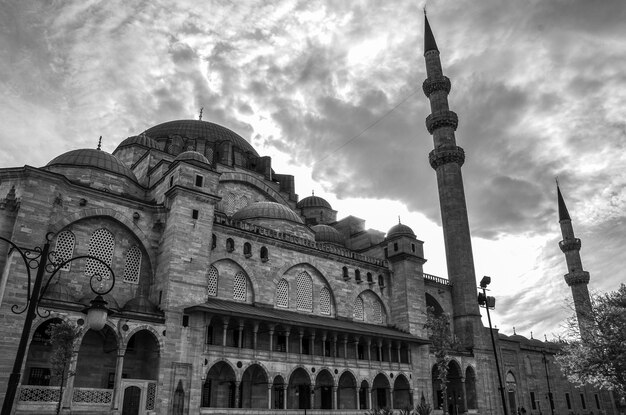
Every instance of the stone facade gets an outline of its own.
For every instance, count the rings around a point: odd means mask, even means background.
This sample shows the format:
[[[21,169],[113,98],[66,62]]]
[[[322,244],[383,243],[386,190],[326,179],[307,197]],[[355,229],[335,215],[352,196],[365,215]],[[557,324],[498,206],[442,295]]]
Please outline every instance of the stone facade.
[[[430,156],[439,184],[450,280],[423,273],[424,245],[407,225],[398,224],[386,233],[365,228],[364,221],[352,215],[339,220],[329,203],[316,195],[297,200],[293,176],[274,173],[268,156],[259,156],[243,138],[220,125],[194,120],[167,122],[123,141],[111,155],[100,150],[81,149],[59,156],[43,167],[0,168],[0,235],[21,247],[41,247],[49,238],[53,261],[74,259],[48,282],[32,329],[14,408],[17,413],[54,413],[59,396],[58,381],[51,377],[46,329],[51,323],[64,321],[84,327],[69,368],[76,373],[67,383],[61,406],[64,413],[255,414],[335,413],[348,415],[380,407],[407,408],[424,396],[439,412],[500,414],[502,409],[489,332],[480,321],[461,170],[464,152],[453,141],[457,118],[447,107],[450,80],[444,78],[436,49],[426,51],[428,78],[424,88],[436,116],[428,119],[438,152]],[[549,389],[558,413],[616,413],[609,396],[567,384],[553,364],[559,345],[516,336],[497,335],[496,343],[502,362],[507,410],[535,415],[546,414]],[[12,313],[12,307],[25,308],[28,274],[21,257],[4,244],[0,246],[0,397],[4,396],[25,316]],[[428,308],[453,316],[450,328],[462,346],[451,352],[447,403],[442,401],[425,324]],[[98,291],[113,287],[104,297],[112,311],[102,331],[88,328],[82,311]],[[115,284],[108,271],[87,255],[102,259],[113,270]]]

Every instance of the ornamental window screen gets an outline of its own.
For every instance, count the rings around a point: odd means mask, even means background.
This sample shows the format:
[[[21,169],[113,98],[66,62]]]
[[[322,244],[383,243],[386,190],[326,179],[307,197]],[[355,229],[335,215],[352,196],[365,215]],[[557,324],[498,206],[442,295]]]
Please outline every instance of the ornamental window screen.
[[[218,284],[219,274],[217,269],[213,266],[211,266],[208,272],[208,280],[207,291],[209,296],[217,296],[218,290]]]
[[[382,323],[382,318],[381,305],[379,301],[374,300],[372,306],[372,316],[373,322],[378,323]]]
[[[135,284],[138,284],[141,266],[142,254],[137,246],[132,246],[129,250],[126,256],[125,267],[123,277],[123,281]]]
[[[312,311],[313,307],[312,296],[312,280],[310,276],[306,271],[301,271],[297,276],[297,292],[296,301],[298,310]]]
[[[55,251],[55,256],[56,260],[59,264],[72,258],[75,245],[75,237],[73,233],[69,231],[64,231],[59,233],[57,237]],[[64,271],[69,271],[71,263],[67,263],[60,269]]]
[[[327,287],[323,287],[320,292],[320,313],[322,314],[329,315],[331,311],[331,303],[330,292],[328,288]]]
[[[234,277],[233,288],[233,299],[239,301],[245,301],[247,297],[247,280],[245,276],[242,272],[238,272]]]
[[[353,316],[354,314],[354,319],[361,320],[365,319],[364,318],[364,308],[363,301],[361,297],[357,297],[354,304],[354,311]]]
[[[281,279],[277,284],[276,295],[276,307],[282,307],[287,308],[289,301],[288,294],[289,288],[288,283],[285,279]]]
[[[113,234],[104,228],[102,228],[95,231],[90,238],[88,255],[98,258],[110,266],[112,262],[113,254],[115,243]],[[96,275],[100,275],[103,279],[108,280],[110,277],[110,271],[105,265],[100,262],[90,258],[87,258],[85,269],[85,275],[89,277]]]

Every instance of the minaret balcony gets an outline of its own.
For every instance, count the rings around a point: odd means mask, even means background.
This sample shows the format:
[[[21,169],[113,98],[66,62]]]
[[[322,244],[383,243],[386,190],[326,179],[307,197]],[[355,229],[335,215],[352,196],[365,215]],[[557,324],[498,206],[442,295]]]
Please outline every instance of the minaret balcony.
[[[424,94],[428,97],[433,93],[439,91],[444,91],[447,95],[451,89],[451,83],[448,77],[444,76],[440,77],[430,77],[425,80],[422,85]]]
[[[578,238],[574,238],[570,239],[566,239],[562,241],[559,242],[559,246],[562,252],[565,253],[571,251],[579,251],[581,247],[581,240]]]
[[[458,124],[458,117],[456,113],[449,110],[443,111],[431,114],[426,118],[426,126],[429,133],[432,134],[436,130],[443,127],[449,127],[456,131]]]
[[[588,272],[584,271],[576,271],[563,275],[566,282],[570,287],[574,285],[583,284],[588,284],[590,280],[590,276]]]
[[[463,149],[459,146],[455,146],[451,148],[437,149],[432,150],[429,154],[429,161],[432,168],[436,170],[440,166],[450,163],[456,163],[460,166],[462,166],[464,162],[465,158],[465,154]]]

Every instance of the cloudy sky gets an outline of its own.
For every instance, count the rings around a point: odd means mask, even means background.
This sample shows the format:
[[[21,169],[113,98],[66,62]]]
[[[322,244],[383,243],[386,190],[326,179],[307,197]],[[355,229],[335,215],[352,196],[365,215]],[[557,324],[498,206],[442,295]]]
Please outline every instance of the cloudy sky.
[[[275,171],[295,175],[297,190],[302,198],[313,191],[329,200],[341,217],[351,214],[366,219],[369,227],[386,231],[397,222],[398,214],[425,242],[426,272],[446,277],[445,258],[435,174],[426,160],[433,143],[423,124],[430,107],[420,88],[424,78],[422,1],[332,0],[240,1],[14,1],[1,0],[0,11],[0,167],[41,166],[60,153],[76,148],[95,147],[101,134],[104,150],[111,152],[126,137],[168,120],[197,118],[200,107],[204,107],[204,119],[224,125],[248,139],[261,154],[272,156]],[[505,333],[552,337],[561,331],[561,323],[570,313],[567,303],[571,295],[564,281],[565,263],[557,244],[560,239],[554,178],[558,176],[582,249],[583,267],[591,273],[591,291],[615,290],[625,278],[626,152],[626,70],[626,9],[622,0],[548,0],[508,1],[433,0],[426,5],[447,76],[453,80],[449,106],[460,116],[457,141],[467,152],[463,169],[477,274],[492,276],[492,293],[498,299],[494,322]]]

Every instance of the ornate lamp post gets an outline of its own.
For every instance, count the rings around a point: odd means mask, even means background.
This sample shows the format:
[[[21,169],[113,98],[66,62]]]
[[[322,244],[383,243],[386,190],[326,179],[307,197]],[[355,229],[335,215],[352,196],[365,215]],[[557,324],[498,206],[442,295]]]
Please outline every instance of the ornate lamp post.
[[[10,244],[12,250],[19,253],[25,265],[28,279],[26,303],[23,310],[16,304],[11,307],[11,311],[17,315],[26,312],[24,324],[14,363],[13,369],[9,377],[7,389],[2,408],[1,415],[10,415],[14,400],[20,380],[23,361],[33,321],[36,315],[44,318],[51,314],[47,309],[43,314],[38,311],[39,303],[45,294],[50,283],[59,270],[71,262],[80,259],[92,259],[104,265],[110,273],[110,285],[104,283],[108,278],[99,274],[95,274],[90,277],[90,288],[96,296],[91,302],[91,306],[82,311],[87,314],[86,323],[89,328],[98,331],[105,326],[107,315],[111,312],[106,307],[106,303],[102,296],[110,292],[115,284],[115,276],[110,266],[100,259],[90,255],[77,256],[61,262],[57,261],[55,253],[50,251],[50,244],[53,234],[48,232],[44,246],[31,249],[21,248],[11,241],[0,236],[0,240]],[[31,292],[31,270],[37,270]],[[44,286],[43,280],[46,273],[50,274]],[[93,283],[99,283],[99,288]]]
[[[491,296],[486,296],[487,286],[491,283],[491,278],[485,275],[480,282],[480,288],[483,292],[478,294],[478,304],[486,309],[488,320],[494,354],[499,383],[499,388],[503,406],[504,415],[507,415],[506,401],[498,357],[490,316],[489,309],[495,309],[495,298]]]

